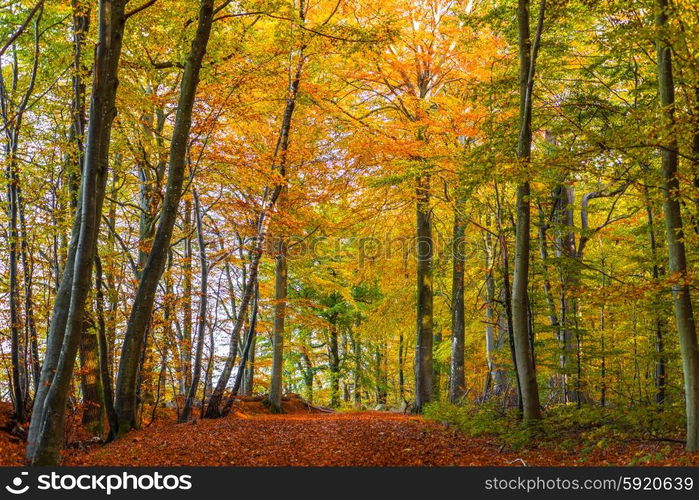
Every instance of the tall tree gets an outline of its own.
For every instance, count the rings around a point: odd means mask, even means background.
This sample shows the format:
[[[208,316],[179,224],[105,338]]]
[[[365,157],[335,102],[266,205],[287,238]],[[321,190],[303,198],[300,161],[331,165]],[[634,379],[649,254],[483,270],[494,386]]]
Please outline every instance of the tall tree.
[[[454,403],[459,402],[465,393],[464,356],[465,327],[464,294],[465,250],[465,235],[466,223],[463,212],[465,205],[462,201],[462,193],[457,193],[458,198],[454,208],[454,213],[452,253],[453,264],[452,277],[452,300],[451,304],[452,312],[452,332],[450,381],[449,400]]]
[[[656,6],[656,25],[658,29],[657,46],[658,85],[662,115],[667,133],[661,148],[663,205],[669,261],[669,270],[672,275],[677,277],[672,284],[672,292],[676,323],[680,344],[683,368],[686,414],[686,450],[691,451],[699,451],[699,349],[690,289],[686,280],[687,272],[687,262],[679,194],[680,187],[678,175],[678,145],[675,118],[675,92],[673,79],[672,48],[668,23],[671,10],[668,0],[658,0]]]
[[[529,0],[519,0],[517,16],[518,21],[520,102],[519,115],[519,135],[517,147],[517,157],[523,170],[524,180],[517,186],[517,211],[515,261],[512,291],[512,316],[513,336],[524,418],[527,422],[541,419],[541,411],[533,355],[530,345],[527,298],[529,278],[530,240],[530,185],[528,169],[531,155],[532,135],[532,95],[536,62],[542,31],[546,4],[546,0],[541,0],[535,37],[533,43],[530,36],[530,23]]]
[[[186,163],[186,156],[192,119],[194,103],[202,65],[210,35],[214,16],[213,0],[202,0],[199,9],[197,29],[185,64],[180,87],[180,93],[170,149],[168,165],[168,177],[165,196],[162,205],[160,217],[148,258],[140,276],[138,287],[129,319],[122,349],[117,380],[115,405],[119,422],[118,434],[124,434],[136,426],[136,410],[137,376],[140,355],[150,321],[157,288],[167,260],[167,255],[182,193]]]
[[[273,326],[272,347],[273,351],[268,402],[273,413],[281,413],[282,378],[285,320],[287,292],[287,239],[281,232],[276,242],[275,291],[274,322]],[[289,58],[293,61],[293,52],[297,53],[297,61],[294,69],[289,65],[289,77],[288,94],[282,119],[281,129],[274,156],[279,158],[278,163],[279,172],[283,179],[286,175],[287,161],[292,121],[297,99],[303,68],[306,61],[305,44],[291,53]],[[282,186],[278,202],[281,214],[286,207],[287,186]],[[304,0],[300,0],[298,16],[302,25],[305,20],[306,12],[306,4]]]
[[[179,419],[182,422],[188,421],[190,417],[193,404],[195,400],[201,375],[202,361],[207,320],[207,295],[208,291],[207,286],[209,269],[206,254],[206,246],[202,221],[202,211],[197,191],[193,191],[195,217],[197,232],[197,238],[199,249],[200,271],[200,297],[197,328],[197,342],[191,384],[188,389],[187,395],[183,409]]]

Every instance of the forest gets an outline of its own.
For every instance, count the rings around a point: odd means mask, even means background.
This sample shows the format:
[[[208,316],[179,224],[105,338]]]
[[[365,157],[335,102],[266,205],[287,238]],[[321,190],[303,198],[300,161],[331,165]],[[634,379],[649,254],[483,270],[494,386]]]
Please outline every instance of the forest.
[[[2,465],[198,465],[429,465],[586,464],[699,464],[699,349],[695,316],[699,279],[699,4],[686,0],[0,0],[0,452]],[[337,450],[286,447],[280,443],[315,437],[338,441]]]

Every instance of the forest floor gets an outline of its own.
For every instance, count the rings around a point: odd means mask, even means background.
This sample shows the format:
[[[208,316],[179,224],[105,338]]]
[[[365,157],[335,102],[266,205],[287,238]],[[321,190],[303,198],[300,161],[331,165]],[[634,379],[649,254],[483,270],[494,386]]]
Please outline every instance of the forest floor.
[[[415,416],[386,412],[360,412],[330,413],[315,411],[304,406],[288,407],[285,415],[271,415],[259,404],[240,404],[229,417],[213,420],[196,420],[190,423],[179,424],[167,419],[156,420],[153,424],[105,446],[80,439],[80,432],[72,431],[74,440],[63,456],[65,465],[90,466],[532,466],[575,465],[699,465],[699,454],[686,454],[679,443],[651,442],[623,442],[615,446],[563,449],[554,442],[545,442],[516,451],[493,438],[468,436],[450,427]],[[9,432],[8,405],[0,404],[0,465],[23,465],[23,440]]]

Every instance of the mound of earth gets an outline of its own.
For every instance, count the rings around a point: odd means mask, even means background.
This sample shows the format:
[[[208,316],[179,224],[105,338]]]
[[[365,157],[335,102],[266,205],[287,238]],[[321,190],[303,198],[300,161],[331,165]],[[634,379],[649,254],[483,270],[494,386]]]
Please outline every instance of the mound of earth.
[[[24,461],[25,446],[24,439],[26,432],[26,426],[18,426],[12,418],[13,414],[13,408],[11,404],[6,402],[0,402],[0,466],[9,466],[22,465]]]
[[[270,415],[271,413],[269,406],[265,403],[266,395],[262,396],[237,396],[231,411],[232,415],[244,418],[247,416]],[[284,415],[323,413],[334,413],[332,409],[314,405],[310,403],[297,394],[292,393],[282,397],[281,405]]]

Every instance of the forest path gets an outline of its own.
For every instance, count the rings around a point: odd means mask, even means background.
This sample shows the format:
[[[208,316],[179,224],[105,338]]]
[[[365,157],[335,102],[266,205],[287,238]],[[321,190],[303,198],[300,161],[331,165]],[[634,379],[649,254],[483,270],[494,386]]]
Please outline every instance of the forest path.
[[[200,420],[185,424],[157,423],[150,427],[135,431],[115,442],[88,452],[69,453],[66,459],[67,465],[154,466],[421,466],[512,465],[516,457],[509,453],[499,453],[499,444],[485,438],[472,438],[441,425],[414,416],[383,412],[351,412],[329,414],[317,413],[282,415],[233,416],[212,420]]]

